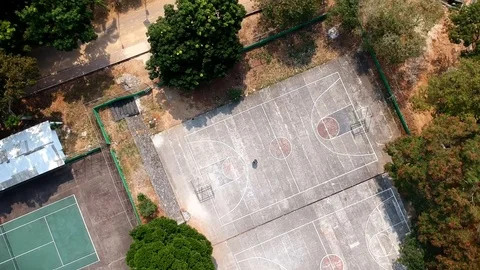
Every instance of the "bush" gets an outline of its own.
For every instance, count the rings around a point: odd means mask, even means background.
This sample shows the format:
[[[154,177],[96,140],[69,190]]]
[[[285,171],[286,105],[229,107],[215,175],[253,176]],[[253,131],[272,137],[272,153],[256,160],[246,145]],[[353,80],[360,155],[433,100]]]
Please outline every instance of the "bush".
[[[151,80],[158,78],[167,85],[192,90],[201,84],[216,78],[225,76],[226,72],[239,60],[242,47],[237,34],[241,27],[241,23],[246,13],[244,7],[238,4],[238,0],[211,0],[207,1],[185,0],[176,0],[176,10],[173,5],[165,5],[165,18],[161,17],[149,27],[147,34],[151,49],[152,55],[147,64]]]
[[[243,89],[236,88],[232,88],[228,90],[227,94],[230,100],[234,102],[237,102],[241,100],[243,96]]]
[[[425,261],[424,263],[425,252],[416,238],[414,234],[410,234],[405,239],[401,246],[399,259],[397,261],[403,265],[407,267],[407,269],[412,270],[421,270],[425,269]]]
[[[287,28],[307,21],[315,16],[321,8],[322,2],[321,0],[256,0],[259,6],[262,10],[262,14],[270,26],[274,27]]]
[[[153,220],[147,224],[141,225],[131,231],[130,235],[134,239],[126,256],[127,265],[133,269],[197,269],[214,270],[214,265],[212,259],[212,253],[213,249],[210,242],[201,234],[186,224],[177,225],[173,220],[162,217]]]
[[[140,215],[145,218],[150,218],[154,217],[154,216],[157,211],[157,205],[151,201],[148,197],[141,193],[137,196],[138,203],[138,207]]]

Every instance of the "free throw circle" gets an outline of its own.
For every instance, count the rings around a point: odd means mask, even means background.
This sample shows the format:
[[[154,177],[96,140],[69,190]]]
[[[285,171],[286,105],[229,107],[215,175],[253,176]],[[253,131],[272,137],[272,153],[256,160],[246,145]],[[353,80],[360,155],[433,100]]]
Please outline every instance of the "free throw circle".
[[[317,125],[317,131],[320,136],[325,139],[331,139],[339,135],[340,129],[339,124],[334,118],[330,117],[326,117],[319,121]]]

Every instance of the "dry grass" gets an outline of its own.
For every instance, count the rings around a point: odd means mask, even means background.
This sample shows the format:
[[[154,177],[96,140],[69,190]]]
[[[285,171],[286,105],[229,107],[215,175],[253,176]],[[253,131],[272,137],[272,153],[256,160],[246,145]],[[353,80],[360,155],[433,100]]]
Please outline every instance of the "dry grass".
[[[150,177],[145,170],[141,156],[136,145],[125,120],[114,122],[110,109],[105,109],[100,111],[100,115],[103,122],[112,142],[111,146],[115,151],[117,155],[131,192],[135,202],[137,203],[137,196],[142,193],[149,197],[158,207],[159,203],[159,199],[151,183]],[[163,210],[159,208],[158,215],[164,215]],[[143,222],[148,221],[142,218]]]
[[[100,143],[95,136],[94,130],[96,123],[92,123],[89,119],[93,119],[92,108],[96,105],[118,96],[129,94],[120,86],[114,83],[114,79],[127,72],[136,76],[146,83],[150,83],[147,73],[143,67],[143,62],[136,60],[132,60],[107,69],[103,70],[44,92],[23,99],[21,104],[17,110],[22,111],[33,115],[33,120],[26,124],[30,126],[46,120],[62,122],[63,126],[59,133],[64,150],[67,156],[73,156],[98,146]]]

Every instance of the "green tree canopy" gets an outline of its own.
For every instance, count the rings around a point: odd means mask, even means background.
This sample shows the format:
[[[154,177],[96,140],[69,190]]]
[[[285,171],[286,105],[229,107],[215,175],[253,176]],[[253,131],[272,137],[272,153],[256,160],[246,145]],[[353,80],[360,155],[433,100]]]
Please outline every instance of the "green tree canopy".
[[[237,34],[241,27],[241,23],[246,13],[244,7],[235,0],[176,0],[176,10],[173,5],[165,5],[165,18],[161,17],[149,27],[147,35],[151,48],[152,55],[147,64],[151,79],[160,78],[166,85],[178,87],[190,90],[196,87],[203,82],[207,82],[214,78],[225,76],[227,70],[235,64],[239,59],[242,46],[239,41]]]
[[[446,114],[456,116],[463,116],[470,115],[474,116],[477,120],[480,119],[480,61],[471,59],[463,59],[457,68],[431,78],[427,87],[421,92],[422,96],[421,101],[423,101],[429,106],[433,107],[437,114]]]
[[[472,4],[463,6],[458,12],[456,11],[453,12],[450,17],[453,24],[452,25],[449,30],[449,36],[452,41],[458,44],[463,43],[465,47],[472,46],[472,52],[475,54],[480,54],[480,47],[478,46],[480,42],[480,2],[476,1],[478,2]]]
[[[77,48],[79,42],[85,43],[95,39],[97,36],[94,31],[91,21],[93,18],[93,13],[90,8],[94,4],[95,0],[78,0],[74,1],[56,0],[34,0],[28,5],[17,13],[21,22],[25,23],[24,36],[25,41],[40,45],[51,46],[59,50],[68,51]]]
[[[480,129],[474,118],[462,118],[442,115],[436,118],[420,135],[401,138],[387,145],[386,150],[392,158],[392,162],[386,165],[386,169],[393,178],[396,186],[401,194],[411,202],[417,213],[416,225],[418,229],[418,239],[425,247],[425,258],[427,268],[438,269],[470,269],[475,265],[480,265],[480,205]]]
[[[347,32],[351,32],[356,29],[360,29],[366,37],[380,59],[390,64],[401,64],[410,58],[420,56],[426,44],[426,34],[430,29],[443,15],[443,10],[439,1],[435,0],[411,0],[407,1],[385,0],[366,0],[362,1],[354,0],[338,0],[332,11],[331,21],[340,23],[343,29]]]
[[[6,120],[8,116],[12,114],[11,106],[13,102],[23,96],[25,88],[34,84],[39,76],[39,71],[34,58],[21,56],[8,55],[2,50],[0,50],[0,116],[3,123]]]
[[[270,26],[275,27],[285,28],[305,22],[314,17],[319,11],[322,5],[322,0],[255,0],[262,10],[262,15]]]
[[[132,230],[130,234],[134,239],[127,254],[126,260],[129,267],[133,269],[194,269],[205,270],[214,269],[214,265],[211,257],[213,249],[210,242],[202,235],[194,229],[185,224],[178,225],[175,221],[162,217],[153,220],[147,224],[141,225]]]

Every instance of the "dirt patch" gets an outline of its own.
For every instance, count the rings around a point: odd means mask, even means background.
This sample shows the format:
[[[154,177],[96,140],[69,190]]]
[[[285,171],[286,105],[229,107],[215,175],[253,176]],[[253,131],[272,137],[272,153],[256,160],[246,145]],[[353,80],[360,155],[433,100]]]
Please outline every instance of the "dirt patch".
[[[131,192],[135,202],[137,203],[137,197],[141,192],[149,198],[158,206],[160,201],[151,183],[150,177],[145,170],[141,156],[136,145],[125,120],[114,122],[110,109],[105,109],[99,112],[106,130],[109,135],[112,142],[111,146],[115,151],[117,155]],[[157,214],[163,216],[164,214],[163,210],[160,208]],[[144,224],[147,220],[142,218]]]
[[[91,149],[98,146],[100,142],[96,139],[94,131],[97,125],[89,120],[93,118],[92,111],[92,107],[103,102],[118,96],[130,94],[120,86],[115,83],[115,79],[125,73],[131,74],[139,78],[143,83],[139,88],[145,88],[150,82],[147,71],[144,68],[143,62],[139,60],[132,60],[90,75],[89,75],[47,91],[42,92],[24,99],[15,109],[15,111],[23,114],[32,115],[32,120],[25,121],[20,129],[23,129],[43,121],[47,120],[64,123],[62,128],[58,130],[61,141],[67,156],[73,156]]]
[[[427,40],[427,47],[424,54],[420,57],[408,61],[403,65],[397,69],[391,68],[386,69],[387,73],[391,79],[392,85],[395,91],[403,112],[411,130],[415,134],[419,134],[422,130],[433,118],[430,112],[418,111],[413,108],[412,98],[419,93],[419,90],[427,86],[429,79],[434,75],[445,72],[448,68],[457,64],[459,60],[462,48],[462,45],[451,43],[448,37],[448,27],[449,23],[447,11],[441,21],[434,26],[428,33]]]

